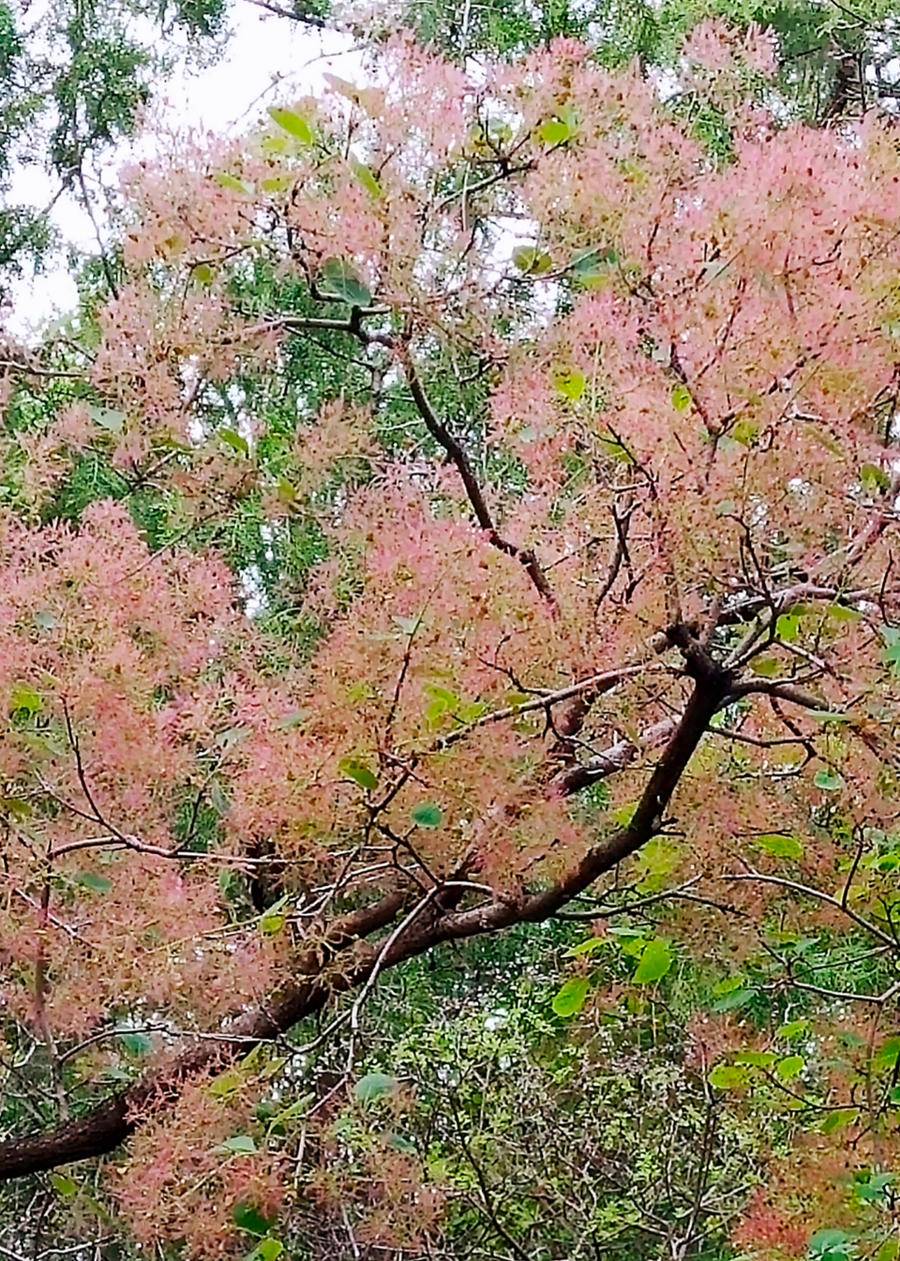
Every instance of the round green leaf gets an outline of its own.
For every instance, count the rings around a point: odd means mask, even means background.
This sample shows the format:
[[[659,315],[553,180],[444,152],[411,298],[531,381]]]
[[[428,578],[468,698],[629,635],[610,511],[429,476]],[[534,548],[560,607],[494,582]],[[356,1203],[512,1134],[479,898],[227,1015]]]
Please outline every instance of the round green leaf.
[[[432,803],[423,803],[412,810],[412,819],[418,826],[431,829],[440,827],[443,821],[443,814],[440,808]]]
[[[660,938],[649,941],[642,952],[633,980],[639,984],[651,984],[657,982],[667,974],[673,964],[674,956],[669,943]]]
[[[575,403],[582,398],[586,390],[587,380],[584,374],[576,368],[563,368],[554,373],[554,385],[558,393]]]
[[[539,250],[534,246],[520,246],[513,251],[512,260],[515,266],[526,275],[544,275],[552,269],[552,260],[549,254]]]
[[[815,786],[824,791],[833,792],[839,791],[846,785],[841,775],[829,768],[820,770],[816,775],[814,780]]]

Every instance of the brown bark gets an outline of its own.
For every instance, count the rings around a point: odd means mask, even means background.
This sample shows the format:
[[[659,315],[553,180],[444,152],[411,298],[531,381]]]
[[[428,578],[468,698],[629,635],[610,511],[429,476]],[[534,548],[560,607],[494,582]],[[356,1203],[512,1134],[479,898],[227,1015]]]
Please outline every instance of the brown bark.
[[[172,1107],[187,1079],[202,1071],[218,1071],[248,1053],[254,1044],[285,1034],[300,1020],[321,1009],[331,997],[374,979],[373,974],[432,949],[441,943],[495,932],[515,924],[545,920],[648,841],[661,828],[671,798],[710,721],[728,693],[732,679],[692,645],[686,654],[695,683],[683,714],[677,722],[640,799],[631,822],[596,845],[553,887],[515,901],[496,900],[460,910],[435,897],[427,914],[410,920],[404,932],[394,931],[381,945],[363,939],[398,922],[409,905],[409,896],[396,892],[335,922],[298,963],[298,974],[283,984],[264,1005],[236,1019],[221,1035],[238,1041],[199,1040],[186,1044],[174,1062],[92,1108],[87,1114],[49,1132],[10,1138],[0,1145],[0,1182],[111,1152],[129,1138],[144,1115]]]

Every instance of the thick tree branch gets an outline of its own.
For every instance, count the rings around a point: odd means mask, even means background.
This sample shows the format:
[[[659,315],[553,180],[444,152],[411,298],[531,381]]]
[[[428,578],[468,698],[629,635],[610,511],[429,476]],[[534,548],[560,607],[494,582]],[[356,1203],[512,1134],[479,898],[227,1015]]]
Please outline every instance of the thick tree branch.
[[[345,969],[328,967],[332,956],[391,923],[405,904],[405,895],[393,892],[376,903],[340,918],[326,930],[317,946],[298,962],[299,976],[286,982],[264,1005],[238,1018],[226,1030],[231,1041],[218,1042],[202,1038],[188,1044],[171,1065],[146,1077],[92,1109],[89,1113],[45,1134],[10,1139],[0,1145],[0,1182],[108,1153],[126,1141],[147,1109],[171,1108],[186,1080],[199,1073],[224,1067],[240,1055],[247,1054],[253,1045],[281,1035],[304,1017],[322,1008],[327,998],[364,980],[375,959],[371,946]]]
[[[300,963],[297,976],[284,984],[265,1004],[235,1020],[226,1031],[235,1041],[197,1041],[188,1044],[172,1065],[147,1076],[131,1088],[117,1094],[82,1117],[48,1133],[9,1139],[0,1145],[0,1182],[111,1152],[132,1134],[145,1111],[157,1112],[173,1106],[186,1080],[200,1072],[221,1070],[254,1044],[283,1035],[300,1020],[321,1009],[333,995],[367,983],[374,973],[430,950],[441,943],[491,933],[518,923],[543,921],[648,841],[659,830],[673,794],[710,721],[728,693],[731,677],[705,657],[694,653],[691,669],[696,681],[691,696],[647,784],[630,823],[596,845],[553,887],[517,900],[496,900],[473,907],[409,919],[407,930],[393,933],[379,948],[361,939],[392,924],[407,905],[404,893],[390,894],[377,903],[338,920]],[[334,954],[344,950],[343,964],[330,962]]]

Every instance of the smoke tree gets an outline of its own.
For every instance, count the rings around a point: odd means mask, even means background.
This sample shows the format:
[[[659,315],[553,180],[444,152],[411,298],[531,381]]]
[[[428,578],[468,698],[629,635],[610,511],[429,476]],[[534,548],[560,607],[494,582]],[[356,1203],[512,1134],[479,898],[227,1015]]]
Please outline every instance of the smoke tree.
[[[362,1238],[422,1256],[441,1235],[441,1177],[386,1137],[353,1157],[342,1108],[404,1107],[401,1079],[358,1071],[368,1004],[390,971],[441,946],[567,915],[586,923],[553,1012],[563,1022],[597,1002],[632,1016],[695,959],[716,1012],[685,1031],[686,1065],[716,1107],[795,1117],[791,1156],[773,1153],[766,1183],[732,1212],[734,1249],[762,1257],[803,1255],[891,1257],[891,1172],[898,1142],[897,719],[900,604],[893,555],[900,476],[894,452],[900,337],[900,154],[889,118],[826,129],[782,124],[766,100],[777,52],[769,35],[702,22],[683,46],[683,79],[715,127],[667,102],[637,69],[605,71],[576,40],[468,72],[398,37],[365,86],[334,79],[327,98],[286,102],[241,142],[171,135],[166,160],[127,172],[119,283],[42,350],[4,355],[0,753],[4,857],[0,930],[8,1131],[0,1147],[0,1178],[11,1183],[48,1172],[77,1232],[86,1194],[79,1162],[101,1159],[99,1188],[138,1244],[191,1257],[280,1254],[279,1224],[301,1200],[338,1216],[359,1194]],[[319,1037],[339,1040],[342,1069],[317,1101],[303,1096],[300,1025],[322,1012]],[[652,903],[652,931],[633,931],[626,978],[608,987],[609,928]],[[701,1197],[670,1255],[701,1255]]]

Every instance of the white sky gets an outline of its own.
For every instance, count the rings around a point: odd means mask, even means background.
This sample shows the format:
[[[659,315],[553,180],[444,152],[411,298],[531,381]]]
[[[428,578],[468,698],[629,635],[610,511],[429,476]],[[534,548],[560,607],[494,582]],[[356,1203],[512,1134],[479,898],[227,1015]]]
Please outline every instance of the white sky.
[[[319,31],[261,11],[247,0],[238,0],[231,17],[232,35],[223,58],[205,70],[178,73],[159,95],[165,109],[184,122],[220,133],[246,130],[268,105],[290,102],[298,96],[322,90],[326,71],[354,81],[362,74],[362,51],[348,35],[332,31]],[[74,308],[75,288],[62,260],[56,265],[35,279],[27,278],[12,288],[11,310],[3,325],[14,336],[33,341],[41,326]],[[65,243],[96,253],[96,239],[89,218],[72,196],[59,199],[51,216]],[[46,205],[54,191],[45,172],[36,166],[17,168],[10,195],[11,202]],[[115,186],[116,171],[134,151],[135,145],[125,145],[104,161],[104,184]]]

